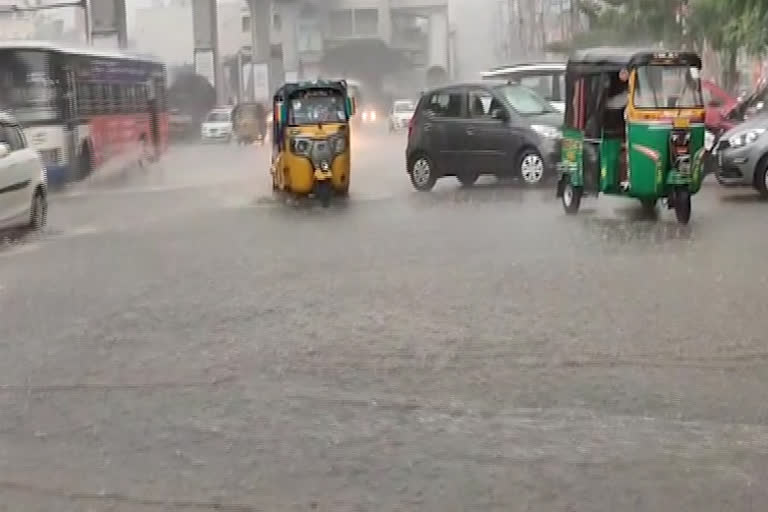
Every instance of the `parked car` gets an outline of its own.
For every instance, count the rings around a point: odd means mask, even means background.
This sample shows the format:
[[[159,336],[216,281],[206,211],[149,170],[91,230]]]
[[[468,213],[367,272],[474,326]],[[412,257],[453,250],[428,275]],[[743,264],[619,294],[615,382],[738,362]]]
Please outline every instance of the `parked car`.
[[[407,128],[413,116],[416,106],[414,102],[410,100],[396,100],[393,103],[389,116],[389,131],[392,132],[401,130]]]
[[[721,185],[729,187],[754,187],[763,197],[768,198],[768,133],[768,113],[764,113],[738,125],[722,135],[712,154],[717,163],[715,173],[718,181]]]
[[[406,152],[407,169],[414,187],[421,191],[431,190],[438,178],[454,175],[465,186],[471,186],[481,174],[517,177],[530,186],[540,184],[548,177],[554,177],[560,157],[561,128],[564,116],[533,90],[518,84],[470,84],[443,87],[424,93],[418,105],[411,124]]]
[[[222,141],[227,142],[231,141],[233,133],[232,109],[228,107],[226,108],[217,108],[210,111],[207,115],[201,126],[201,136],[204,141]]]
[[[26,226],[37,230],[45,225],[47,213],[47,185],[45,169],[37,152],[28,145],[21,126],[11,114],[0,111],[0,227],[5,228]]]

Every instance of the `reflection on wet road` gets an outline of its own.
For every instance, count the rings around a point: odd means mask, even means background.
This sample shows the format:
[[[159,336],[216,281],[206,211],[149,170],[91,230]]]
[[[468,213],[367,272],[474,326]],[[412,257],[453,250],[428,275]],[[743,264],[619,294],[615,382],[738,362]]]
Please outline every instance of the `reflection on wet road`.
[[[267,168],[268,148],[215,145],[176,147],[159,165],[132,175],[98,179],[59,194],[52,202],[50,226],[42,235],[10,234],[0,243],[0,500],[19,510],[585,510],[748,510],[768,500],[768,421],[763,397],[768,378],[766,336],[765,205],[746,192],[729,192],[709,184],[695,200],[691,226],[677,226],[672,212],[660,210],[657,219],[644,218],[639,204],[608,198],[587,200],[580,216],[566,217],[551,189],[528,190],[488,180],[469,190],[446,178],[429,194],[414,193],[404,172],[403,136],[360,134],[355,140],[351,199],[326,210],[313,206],[289,207],[272,200]]]

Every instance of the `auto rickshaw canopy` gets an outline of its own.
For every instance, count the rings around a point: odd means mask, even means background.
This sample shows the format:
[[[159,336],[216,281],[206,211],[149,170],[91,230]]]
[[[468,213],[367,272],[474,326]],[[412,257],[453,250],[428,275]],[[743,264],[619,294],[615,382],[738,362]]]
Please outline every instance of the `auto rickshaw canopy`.
[[[648,49],[613,47],[596,47],[575,52],[570,58],[567,65],[566,72],[571,75],[581,75],[598,74],[606,72],[618,72],[624,69],[630,70],[639,66],[656,65],[678,65],[702,68],[701,58],[695,52],[683,51],[670,51],[659,49]]]
[[[598,47],[575,52],[569,59],[566,68],[565,127],[581,130],[588,138],[600,137],[604,129],[614,132],[621,132],[623,128],[623,111],[607,108],[608,98],[626,94],[628,86],[628,74],[637,67],[657,65],[683,66],[701,69],[701,58],[694,52],[685,51],[679,52],[660,49],[651,49],[612,47]]]
[[[317,79],[319,80],[292,82],[284,83],[275,93],[273,98],[274,104],[273,112],[275,129],[279,129],[286,122],[287,116],[287,101],[296,96],[302,92],[316,90],[332,90],[338,92],[345,100],[345,108],[347,112],[347,116],[351,117],[354,113],[355,108],[354,103],[350,97],[348,91],[348,86],[346,80],[337,80]]]

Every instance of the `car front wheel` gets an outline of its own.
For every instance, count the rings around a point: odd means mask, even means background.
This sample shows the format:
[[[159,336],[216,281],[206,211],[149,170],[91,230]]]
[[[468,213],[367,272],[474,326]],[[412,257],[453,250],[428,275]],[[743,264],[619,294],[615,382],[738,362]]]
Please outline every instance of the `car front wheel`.
[[[755,180],[755,187],[758,192],[763,199],[768,199],[768,165],[763,165],[762,168],[756,171]]]
[[[47,218],[47,201],[44,193],[39,189],[33,196],[30,212],[29,228],[33,230],[40,230],[45,226]]]
[[[437,179],[437,172],[431,160],[425,155],[419,155],[412,160],[410,171],[409,172],[412,184],[416,190],[424,192],[429,191],[434,187]]]
[[[526,185],[533,186],[540,184],[543,180],[545,167],[543,158],[541,156],[535,149],[526,149],[521,154],[518,161],[517,169],[520,177]]]

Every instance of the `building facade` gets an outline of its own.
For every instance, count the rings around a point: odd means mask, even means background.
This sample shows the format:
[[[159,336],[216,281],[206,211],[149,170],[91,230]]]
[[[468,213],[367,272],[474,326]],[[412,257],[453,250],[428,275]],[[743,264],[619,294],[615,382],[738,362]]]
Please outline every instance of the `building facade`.
[[[451,65],[450,32],[448,0],[252,0],[242,12],[241,31],[247,54],[255,46],[256,61],[270,63],[270,82],[273,87],[284,80],[307,79],[323,76],[343,77],[358,80],[385,95],[410,94],[410,89],[424,88],[430,76],[447,79],[450,75]],[[268,26],[268,40],[264,35]]]

